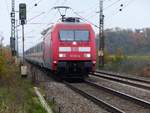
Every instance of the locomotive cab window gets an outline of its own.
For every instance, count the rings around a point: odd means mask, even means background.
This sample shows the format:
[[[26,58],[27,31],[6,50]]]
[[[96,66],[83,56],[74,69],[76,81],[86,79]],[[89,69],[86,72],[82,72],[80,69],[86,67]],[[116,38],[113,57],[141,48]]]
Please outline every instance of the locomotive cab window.
[[[75,41],[88,41],[89,39],[89,31],[85,30],[76,30],[75,33]]]
[[[63,41],[73,41],[74,39],[74,31],[72,30],[61,30],[60,33],[60,39]]]
[[[61,30],[60,33],[60,40],[65,41],[88,41],[89,39],[89,31],[85,30]]]

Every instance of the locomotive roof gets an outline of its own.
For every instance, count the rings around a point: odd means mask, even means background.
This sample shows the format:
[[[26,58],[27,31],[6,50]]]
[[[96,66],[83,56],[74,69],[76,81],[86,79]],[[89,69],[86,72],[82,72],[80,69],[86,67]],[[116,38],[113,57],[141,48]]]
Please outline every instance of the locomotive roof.
[[[56,28],[57,27],[70,26],[74,26],[87,27],[91,27],[91,24],[87,23],[75,22],[59,22],[61,23],[56,23],[52,28],[51,30]]]
[[[91,24],[87,23],[77,22],[61,22],[57,23],[49,27],[40,33],[44,36],[45,35],[57,27],[58,27],[67,26],[65,25],[69,26],[67,25],[74,26],[80,26],[87,27],[91,27]]]
[[[57,25],[61,25],[59,26],[64,25],[86,25],[84,26],[89,25],[91,24],[88,23],[76,22],[62,22],[54,24]]]

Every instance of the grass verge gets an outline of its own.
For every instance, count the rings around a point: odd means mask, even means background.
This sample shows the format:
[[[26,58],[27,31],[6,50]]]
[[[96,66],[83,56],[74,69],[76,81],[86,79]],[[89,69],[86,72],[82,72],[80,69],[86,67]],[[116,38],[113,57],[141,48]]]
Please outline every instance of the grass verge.
[[[0,73],[1,77],[0,75],[0,113],[46,113],[45,109],[43,108],[38,99],[36,95],[35,94],[33,87],[30,80],[29,79],[21,78],[20,74],[19,69],[18,67],[12,64],[11,65],[6,63],[3,66],[3,71],[4,72]]]

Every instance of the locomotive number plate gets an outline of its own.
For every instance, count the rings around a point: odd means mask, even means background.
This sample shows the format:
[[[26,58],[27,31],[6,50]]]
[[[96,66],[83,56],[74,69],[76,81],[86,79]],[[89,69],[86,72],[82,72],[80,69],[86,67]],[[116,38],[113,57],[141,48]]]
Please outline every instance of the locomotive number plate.
[[[70,55],[70,57],[75,58],[80,58],[80,55],[74,54],[75,55]]]

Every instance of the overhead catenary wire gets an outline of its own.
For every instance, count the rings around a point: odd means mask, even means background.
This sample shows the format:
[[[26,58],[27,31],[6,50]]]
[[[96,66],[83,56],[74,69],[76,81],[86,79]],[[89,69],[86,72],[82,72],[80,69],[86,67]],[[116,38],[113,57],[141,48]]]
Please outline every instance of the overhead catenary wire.
[[[27,20],[27,22],[29,22],[40,16],[46,12],[41,12],[41,13],[35,16],[30,18],[30,19]],[[41,23],[29,23],[26,25],[31,24],[43,24]],[[20,27],[21,24],[18,25],[14,27]]]
[[[84,17],[82,16],[80,14],[74,11],[74,12],[77,16],[79,16],[82,20],[91,23],[93,26],[95,26],[95,27],[99,28],[98,26],[89,21],[88,19],[97,15],[96,14],[89,15],[89,14],[91,14],[91,12],[90,13],[88,13],[88,15]],[[118,3],[122,0],[118,0],[109,5],[110,5],[104,8],[106,10],[107,9]],[[96,12],[95,10],[94,13]],[[106,0],[104,0],[106,2]],[[93,11],[92,11],[93,12]]]
[[[127,7],[133,2],[136,0],[131,0],[126,4],[128,5],[125,5],[122,9],[126,8]]]
[[[105,10],[111,7],[121,1],[122,0],[117,0],[108,6],[103,9]]]
[[[99,28],[97,25],[91,22],[85,18],[81,16],[81,15],[76,12],[71,8],[74,14],[75,14],[81,18],[81,20],[82,20],[89,23],[94,26],[94,27]]]
[[[91,17],[98,16],[95,14],[96,10],[94,12],[92,15],[88,15],[91,14],[93,11],[90,11],[90,13],[89,13],[84,17],[85,18],[87,19],[91,18]],[[118,3],[118,2],[120,2],[121,0],[118,0],[107,6],[107,7],[104,8],[105,11],[107,9]],[[106,2],[106,0],[104,0]],[[98,4],[96,3],[96,4]],[[94,5],[95,6],[95,5]],[[95,8],[95,7],[94,7]],[[90,8],[89,9],[90,9]]]
[[[93,16],[93,14],[95,14],[96,11],[98,7],[98,4],[97,3],[93,5],[88,8],[82,10],[84,10],[78,11],[78,12],[76,11],[79,14],[79,13],[84,13],[85,15],[83,17],[87,19]],[[86,12],[88,12],[87,14],[85,14]],[[89,12],[88,11],[89,11]]]
[[[98,4],[96,2],[95,4],[91,6],[88,8],[82,10],[79,12],[83,12],[83,14],[86,10],[86,12],[90,10],[91,11],[92,10],[93,12],[93,8],[95,11],[95,6],[96,8]],[[87,13],[90,14],[90,13],[91,12]]]
[[[88,19],[82,16],[80,14],[74,11],[74,14],[78,15],[82,20],[90,23],[96,27],[99,28],[98,26],[92,23],[93,23],[86,19]],[[105,8],[108,8],[119,2],[120,0],[118,0],[112,3],[112,4]],[[54,4],[58,3],[60,0],[57,0]],[[95,16],[95,15],[92,15],[88,17],[89,18]],[[29,19],[29,21],[33,20],[34,18]],[[52,10],[52,8],[47,13],[50,13],[51,10]],[[35,18],[41,15],[41,14],[37,15]],[[38,3],[40,3],[42,0],[39,0]],[[47,16],[47,15],[44,16],[44,17]],[[56,15],[54,15],[55,17]],[[64,0],[65,1],[65,0]],[[105,1],[105,0],[104,0]],[[43,13],[42,13],[43,14]],[[45,13],[46,14],[46,13]]]
[[[40,0],[35,4],[38,4],[43,1],[45,0]]]
[[[86,18],[90,18],[91,16],[92,15],[96,13],[94,12],[96,12],[98,7],[96,7],[96,8],[92,10],[87,14],[83,17]]]
[[[87,19],[97,16],[95,13],[91,15],[85,18]]]
[[[27,20],[29,22],[42,15],[46,13],[45,12],[41,12],[41,13]]]
[[[27,11],[29,13],[30,13],[32,9],[36,7],[40,2],[45,1],[43,0],[39,0],[38,2],[34,3],[34,5],[30,7]],[[34,2],[35,2],[35,1],[34,0]]]
[[[134,1],[136,0],[131,0],[125,5],[124,5],[119,9],[112,15],[111,16],[106,18],[106,20],[108,20],[113,17],[115,16],[121,11],[126,8]],[[122,5],[122,4],[121,3],[121,5]],[[121,9],[121,10],[120,11],[120,9]]]
[[[105,10],[120,2],[122,0],[118,0],[109,5],[104,8],[104,10]],[[87,19],[92,17],[96,16],[95,12],[96,12],[95,10],[94,14],[87,17],[86,16]]]
[[[53,9],[54,8],[50,8],[47,12],[43,18],[45,18]],[[58,2],[59,4],[60,0],[56,0],[56,2],[54,2],[52,6],[55,6]]]
[[[54,8],[50,8],[47,12],[46,10],[45,12],[41,20],[43,21],[41,22],[45,21],[45,20],[48,15],[53,9]],[[57,1],[53,3],[53,7],[54,6],[61,1],[59,0],[55,0]],[[51,21],[53,20],[56,15],[57,14],[50,16],[52,17]],[[47,22],[44,22],[49,24],[46,25],[48,25],[50,24]],[[52,23],[53,22],[51,22],[51,23]]]
[[[45,24],[47,26],[53,23],[52,22],[51,23],[50,22],[45,22],[45,20],[48,15],[52,11],[52,8],[49,9],[48,11],[45,11],[41,13],[40,14],[35,16],[35,17],[32,17],[32,18],[28,19],[28,22],[32,21],[31,21],[40,17],[43,15],[43,17],[40,20],[42,20],[42,22],[39,21],[39,22],[34,22],[34,23],[32,23],[31,24],[29,23],[29,25],[40,25],[40,27],[38,27],[38,30],[39,28],[44,25],[44,28],[45,28]],[[57,0],[52,4],[55,5],[60,2],[60,0]],[[44,0],[39,0],[37,3],[37,4],[40,4],[42,1],[44,1]],[[57,15],[51,16],[51,17],[55,17]],[[43,29],[43,26],[42,29]],[[31,10],[31,9],[30,9]],[[36,28],[37,28],[37,27]]]
[[[35,22],[33,23],[28,23],[28,25],[46,25],[51,23],[41,23]]]

